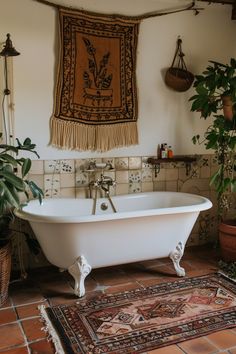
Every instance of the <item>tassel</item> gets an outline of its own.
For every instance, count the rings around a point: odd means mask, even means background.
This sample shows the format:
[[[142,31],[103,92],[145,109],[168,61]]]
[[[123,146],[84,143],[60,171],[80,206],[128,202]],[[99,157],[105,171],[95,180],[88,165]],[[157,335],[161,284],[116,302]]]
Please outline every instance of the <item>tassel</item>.
[[[108,151],[115,148],[129,146],[138,144],[138,139],[137,122],[123,123],[100,125],[88,125],[75,122],[67,121],[55,117],[51,117],[51,132],[50,145],[59,148],[64,149],[84,151],[88,150],[102,152]]]

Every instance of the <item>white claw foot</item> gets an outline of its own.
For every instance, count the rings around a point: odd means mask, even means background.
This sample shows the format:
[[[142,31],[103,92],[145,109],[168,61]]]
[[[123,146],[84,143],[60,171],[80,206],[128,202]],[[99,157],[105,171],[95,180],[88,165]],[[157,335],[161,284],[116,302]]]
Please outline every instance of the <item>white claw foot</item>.
[[[183,242],[179,242],[175,250],[170,253],[169,257],[170,257],[172,261],[176,272],[178,276],[182,277],[185,276],[185,269],[182,267],[181,267],[179,263],[183,255],[184,251],[184,247],[182,243]]]
[[[86,277],[91,271],[91,267],[88,263],[86,259],[83,255],[82,255],[77,258],[77,259],[68,269],[69,273],[74,277],[75,281],[74,294],[79,297],[81,297],[85,295],[85,290],[84,281]]]

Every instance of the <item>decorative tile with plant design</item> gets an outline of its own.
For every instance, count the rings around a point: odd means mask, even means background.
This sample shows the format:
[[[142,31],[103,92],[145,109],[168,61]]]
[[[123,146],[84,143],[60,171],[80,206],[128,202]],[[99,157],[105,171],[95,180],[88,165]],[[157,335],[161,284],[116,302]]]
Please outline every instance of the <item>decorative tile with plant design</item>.
[[[142,189],[141,186],[141,182],[131,182],[133,183],[129,183],[129,193],[140,193]]]
[[[77,173],[79,171],[84,171],[88,169],[89,167],[89,161],[86,159],[76,159],[75,162],[75,172]]]
[[[133,171],[134,170],[129,170],[129,183],[140,183],[141,181],[141,170]]]
[[[63,173],[73,173],[75,172],[74,161],[75,160],[61,160],[61,165],[60,172]]]
[[[124,157],[122,158],[115,158],[115,169],[118,170],[124,170],[128,169],[128,157]]]
[[[111,169],[112,171],[115,167],[115,158],[102,158],[102,162],[107,164],[106,169],[106,170],[110,170]]]
[[[60,188],[60,174],[45,174],[44,177],[44,189],[46,190],[51,189],[55,189],[59,190]]]
[[[60,160],[45,160],[44,163],[44,172],[45,174],[56,173],[60,173],[60,171],[61,165]]]
[[[152,182],[152,170],[147,168],[145,170],[144,168],[141,172],[141,178],[142,182]]]
[[[90,181],[89,178],[89,173],[80,171],[78,172],[76,172],[76,174],[75,178],[76,182],[75,182],[77,187],[86,186],[88,186]]]

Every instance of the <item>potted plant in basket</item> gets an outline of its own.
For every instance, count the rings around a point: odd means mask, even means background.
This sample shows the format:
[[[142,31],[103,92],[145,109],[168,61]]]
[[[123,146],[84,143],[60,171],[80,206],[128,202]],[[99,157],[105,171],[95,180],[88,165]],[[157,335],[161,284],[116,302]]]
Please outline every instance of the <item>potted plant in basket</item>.
[[[0,306],[4,303],[8,295],[8,288],[11,266],[11,245],[10,241],[11,235],[11,230],[10,225],[13,218],[13,209],[21,207],[22,204],[21,199],[21,193],[26,197],[26,204],[29,199],[31,193],[34,198],[38,198],[40,203],[42,201],[43,193],[42,191],[34,182],[27,179],[27,175],[31,167],[31,159],[19,156],[19,153],[26,151],[34,154],[39,157],[35,150],[35,144],[33,144],[29,138],[26,138],[22,144],[17,138],[16,141],[16,145],[0,144]],[[1,139],[2,134],[0,134]]]
[[[208,119],[211,115],[211,124],[209,125],[202,138],[198,135],[193,137],[193,143],[204,143],[206,148],[214,151],[215,157],[218,164],[218,168],[210,178],[210,185],[214,186],[217,193],[219,230],[219,239],[222,256],[225,261],[236,261],[236,218],[229,216],[232,195],[236,190],[236,162],[235,158],[236,140],[236,60],[232,58],[229,64],[222,64],[211,60],[210,63],[201,75],[196,76],[194,86],[196,93],[190,99],[192,103],[191,111],[199,111],[201,114],[201,118]]]

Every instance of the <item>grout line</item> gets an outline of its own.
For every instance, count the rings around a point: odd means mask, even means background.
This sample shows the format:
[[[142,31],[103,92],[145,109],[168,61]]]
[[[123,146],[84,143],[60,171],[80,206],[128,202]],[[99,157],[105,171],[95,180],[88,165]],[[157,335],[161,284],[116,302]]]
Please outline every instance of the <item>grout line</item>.
[[[22,307],[32,305],[39,303],[42,303],[47,301],[47,300],[45,297],[43,300],[39,301],[30,302],[21,304],[17,305],[19,304],[14,304],[13,302],[13,307]]]
[[[184,354],[188,354],[188,352],[187,352],[182,348],[177,344],[179,343],[176,343],[176,345]]]

